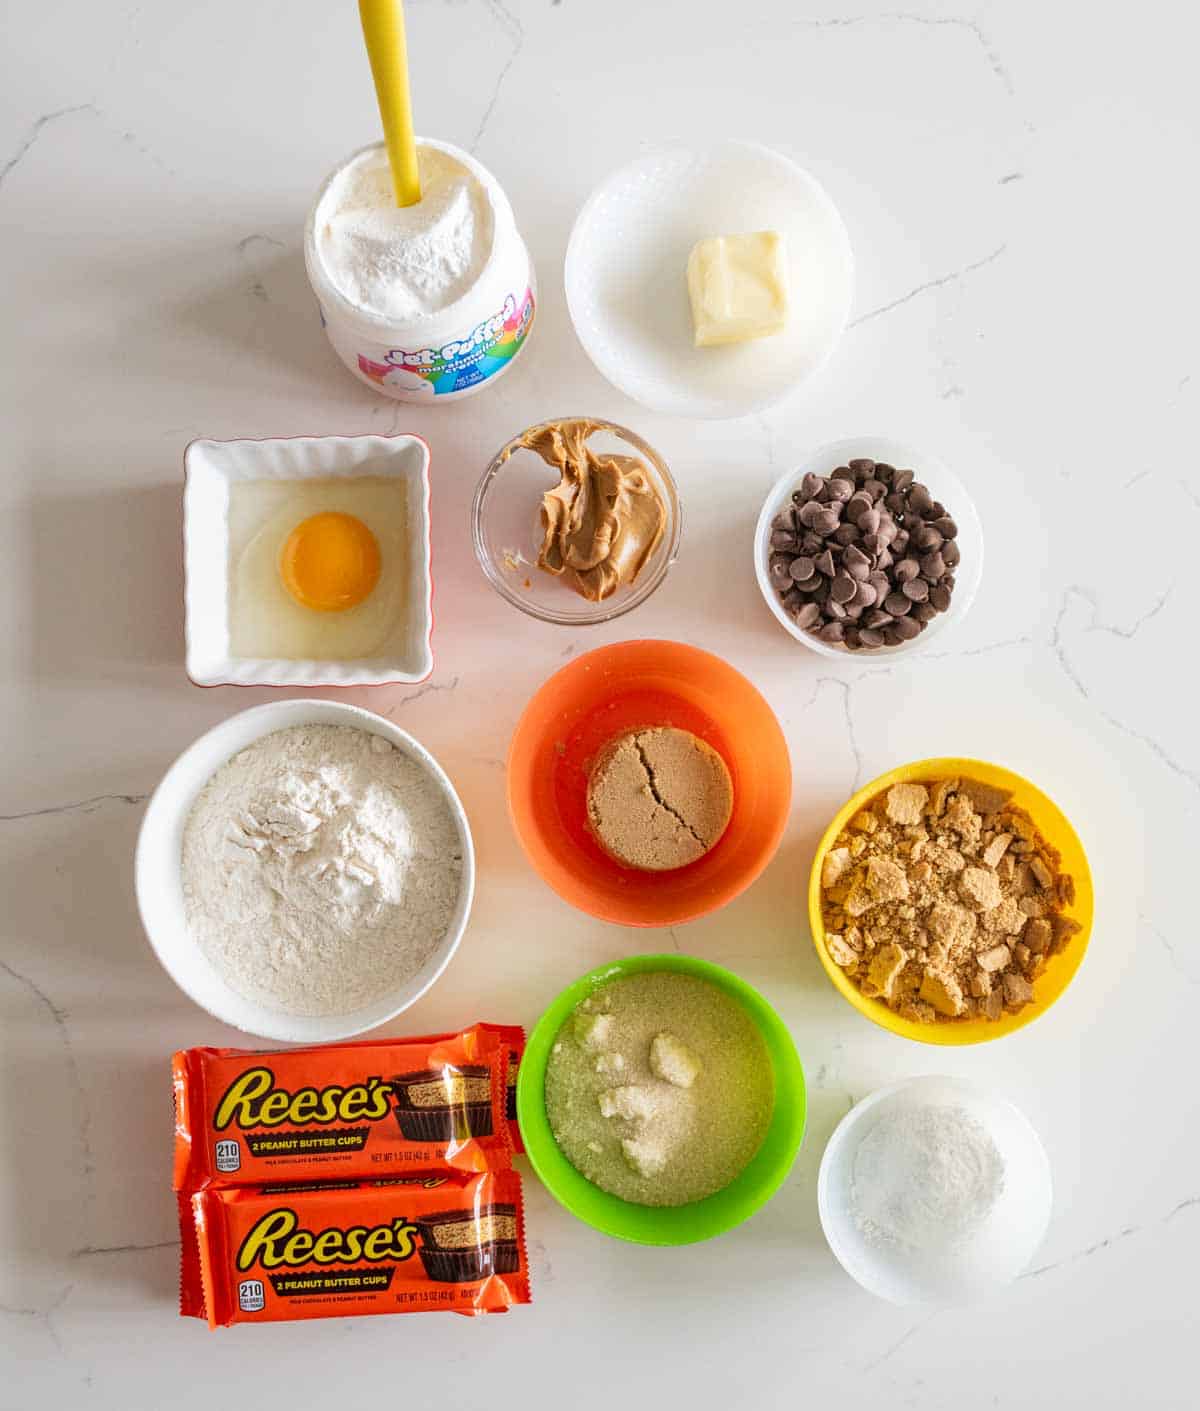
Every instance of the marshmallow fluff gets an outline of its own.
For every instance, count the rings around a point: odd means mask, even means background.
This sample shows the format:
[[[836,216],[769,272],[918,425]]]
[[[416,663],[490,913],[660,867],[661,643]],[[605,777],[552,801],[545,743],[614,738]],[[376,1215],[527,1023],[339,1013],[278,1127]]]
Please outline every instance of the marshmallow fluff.
[[[382,318],[404,321],[439,312],[463,296],[483,273],[494,244],[494,217],[489,195],[471,171],[447,152],[422,144],[417,147],[422,199],[411,207],[397,207],[386,152],[381,148],[367,149],[338,173],[323,198],[316,222],[316,242],[323,266],[336,289],[356,307]]]

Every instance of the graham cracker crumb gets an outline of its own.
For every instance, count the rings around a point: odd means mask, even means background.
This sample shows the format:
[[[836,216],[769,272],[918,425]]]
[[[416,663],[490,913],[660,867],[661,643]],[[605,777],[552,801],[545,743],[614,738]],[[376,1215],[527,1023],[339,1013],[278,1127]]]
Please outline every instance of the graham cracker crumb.
[[[1050,957],[1062,950],[1081,927],[1065,911],[1074,905],[1075,888],[1058,855],[1007,792],[971,779],[927,779],[892,786],[852,817],[822,862],[822,907],[828,954],[864,992],[913,1022],[931,1023],[973,1018],[994,1019],[1032,1003],[1036,981]]]

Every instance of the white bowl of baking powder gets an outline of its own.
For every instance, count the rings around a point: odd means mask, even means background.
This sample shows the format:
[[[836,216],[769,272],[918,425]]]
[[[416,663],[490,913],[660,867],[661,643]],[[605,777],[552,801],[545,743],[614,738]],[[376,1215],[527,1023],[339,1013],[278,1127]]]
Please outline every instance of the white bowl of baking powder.
[[[306,273],[319,305],[326,333],[338,357],[360,381],[392,399],[436,406],[474,393],[497,380],[523,351],[534,322],[537,279],[506,195],[494,176],[468,152],[449,143],[416,138],[423,197],[412,207],[396,208],[384,144],[378,142],[355,153],[330,174],[317,193],[303,235]]]
[[[1007,1100],[955,1078],[923,1075],[884,1087],[858,1103],[841,1121],[826,1146],[818,1176],[818,1208],[824,1233],[839,1264],[868,1292],[899,1305],[960,1306],[989,1296],[1019,1277],[1046,1235],[1053,1205],[1051,1166],[1038,1134],[1022,1113]]]
[[[448,965],[465,929],[473,901],[475,877],[474,847],[466,814],[451,781],[431,754],[413,737],[384,718],[355,706],[316,699],[273,702],[241,712],[204,734],[174,762],[151,797],[141,827],[135,857],[135,882],[138,905],[145,932],[160,962],[182,990],[217,1019],[253,1035],[294,1043],[333,1042],[372,1029],[406,1010],[431,987]],[[341,1013],[313,1015],[288,1012],[246,996],[233,987],[203,951],[189,923],[183,878],[184,833],[195,802],[219,768],[264,737],[293,726],[349,726],[384,739],[417,767],[445,801],[461,853],[458,893],[447,922],[418,970],[357,1007]]]

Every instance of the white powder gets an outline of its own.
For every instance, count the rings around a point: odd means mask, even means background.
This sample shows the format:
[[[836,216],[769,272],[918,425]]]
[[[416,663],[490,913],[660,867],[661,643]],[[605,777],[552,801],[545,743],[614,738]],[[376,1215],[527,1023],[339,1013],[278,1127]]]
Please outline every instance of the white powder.
[[[854,1158],[851,1200],[857,1228],[873,1242],[894,1242],[925,1253],[947,1252],[964,1243],[981,1230],[1004,1190],[1005,1163],[987,1130],[961,1106],[908,1104],[884,1112],[860,1143]]]
[[[422,767],[381,737],[350,726],[294,726],[263,737],[223,765],[200,793],[184,826],[182,878],[187,918],[197,942],[224,980],[242,996],[289,1014],[317,1016],[342,1014],[367,1004],[408,980],[423,966],[445,934],[460,895],[463,856],[458,830],[443,791]]]
[[[472,173],[452,156],[433,147],[418,147],[422,199],[411,207],[396,207],[387,156],[381,148],[369,149],[337,174],[321,204],[317,222],[317,244],[322,262],[335,287],[356,306],[391,319],[406,320],[441,311],[467,292],[483,270],[493,245],[493,213],[486,191]]]

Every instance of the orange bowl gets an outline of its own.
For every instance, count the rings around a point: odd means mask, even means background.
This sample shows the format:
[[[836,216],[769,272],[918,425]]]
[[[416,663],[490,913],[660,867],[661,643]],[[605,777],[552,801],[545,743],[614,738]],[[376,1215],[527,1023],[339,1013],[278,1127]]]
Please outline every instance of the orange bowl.
[[[632,926],[670,926],[711,913],[738,895],[759,876],[779,846],[791,801],[791,766],[785,739],[771,708],[751,683],[720,658],[694,647],[672,641],[640,640],[615,644],[586,653],[548,679],[531,700],[514,731],[507,766],[509,808],[517,836],[535,870],[566,902],[600,919]],[[641,872],[618,865],[598,846],[586,823],[586,795],[589,770],[596,755],[612,738],[629,731],[665,724],[688,730],[719,751],[729,769],[734,789],[733,815],[723,836],[704,858],[671,872]]]

